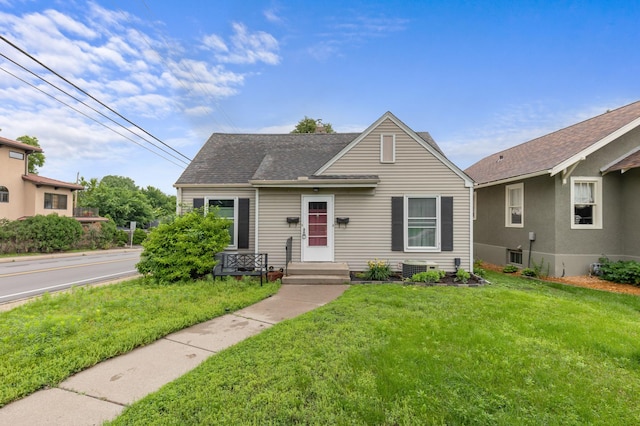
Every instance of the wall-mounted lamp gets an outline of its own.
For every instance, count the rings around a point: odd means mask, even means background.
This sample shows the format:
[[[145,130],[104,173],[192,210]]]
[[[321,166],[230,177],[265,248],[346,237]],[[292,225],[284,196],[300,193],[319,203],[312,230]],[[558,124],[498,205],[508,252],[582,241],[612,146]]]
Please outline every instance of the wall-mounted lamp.
[[[454,264],[456,272],[458,271],[461,265],[461,258],[454,258]]]
[[[337,217],[336,220],[336,222],[340,228],[342,226],[340,225],[345,225],[345,228],[349,222],[349,218],[347,217]]]
[[[299,222],[300,218],[298,217],[287,217],[286,220],[290,227],[292,223],[293,224],[297,226],[297,225]]]

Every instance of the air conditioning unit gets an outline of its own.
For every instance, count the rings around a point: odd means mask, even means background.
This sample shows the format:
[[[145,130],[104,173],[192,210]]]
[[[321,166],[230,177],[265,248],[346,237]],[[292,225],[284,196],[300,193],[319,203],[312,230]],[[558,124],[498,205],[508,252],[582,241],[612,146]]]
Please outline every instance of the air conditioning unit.
[[[422,272],[426,272],[428,270],[438,270],[439,266],[437,263],[433,262],[418,260],[407,260],[402,263],[402,274],[403,278],[411,278],[414,274]]]

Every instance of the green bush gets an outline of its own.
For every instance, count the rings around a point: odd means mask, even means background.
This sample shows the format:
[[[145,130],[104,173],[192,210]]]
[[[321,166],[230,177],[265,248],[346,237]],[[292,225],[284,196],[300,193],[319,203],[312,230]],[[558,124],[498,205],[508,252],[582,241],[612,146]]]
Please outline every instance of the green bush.
[[[534,269],[530,268],[525,268],[521,271],[521,275],[529,277],[539,277],[539,273]]]
[[[204,215],[199,211],[194,211],[177,218],[173,222],[161,225],[150,232],[147,238],[142,244],[144,249],[141,255],[141,260],[137,265],[138,271],[145,275],[151,275],[156,281],[168,283],[200,278],[210,273],[215,265],[214,255],[223,250],[229,244],[230,240],[228,229],[230,224],[228,220],[217,217],[214,212]]]
[[[465,284],[468,283],[469,280],[471,276],[470,273],[461,268],[456,271],[456,281],[460,281]]]
[[[505,265],[503,269],[503,272],[506,273],[514,273],[518,271],[518,267],[517,267],[514,265]]]
[[[391,269],[388,262],[376,259],[367,262],[369,270],[365,271],[363,275],[365,279],[370,280],[383,281],[389,279],[392,273]]]
[[[143,242],[147,237],[147,232],[141,229],[137,229],[134,231],[133,238],[133,244],[136,245],[141,245]]]
[[[634,261],[622,261],[612,262],[607,259],[600,259],[604,261],[601,266],[602,275],[600,277],[601,279],[609,281],[636,285],[640,285],[640,262]]]
[[[416,282],[432,283],[436,283],[440,281],[446,274],[446,272],[442,270],[437,270],[433,269],[424,272],[420,272],[415,274],[411,277],[411,281]]]
[[[75,218],[60,216],[54,213],[46,216],[42,215],[31,216],[25,219],[15,226],[17,231],[15,236],[17,244],[25,251],[42,252],[46,253],[56,251],[67,250],[75,246],[80,240],[83,234],[83,230],[81,225]]]
[[[122,247],[123,247],[129,244],[129,233],[123,230],[116,230],[115,236],[114,237],[114,241],[117,246]]]

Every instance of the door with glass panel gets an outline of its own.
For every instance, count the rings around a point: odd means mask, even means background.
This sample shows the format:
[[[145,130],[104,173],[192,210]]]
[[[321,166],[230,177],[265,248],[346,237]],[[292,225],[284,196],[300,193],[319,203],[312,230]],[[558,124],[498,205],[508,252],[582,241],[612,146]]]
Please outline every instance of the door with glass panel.
[[[333,239],[333,196],[310,196],[302,197],[302,212],[301,241],[302,261],[333,261],[334,256]]]

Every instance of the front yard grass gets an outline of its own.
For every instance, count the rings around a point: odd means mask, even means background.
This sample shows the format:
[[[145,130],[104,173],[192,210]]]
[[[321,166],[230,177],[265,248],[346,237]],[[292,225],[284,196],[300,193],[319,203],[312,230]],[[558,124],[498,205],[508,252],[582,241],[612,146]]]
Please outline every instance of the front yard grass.
[[[141,424],[184,425],[215,424],[383,424],[572,425],[595,424],[607,425],[640,424],[640,405],[636,402],[640,391],[640,298],[518,278],[490,272],[487,277],[493,284],[478,288],[418,287],[395,285],[354,285],[338,300],[292,320],[285,321],[208,359],[194,370],[126,409],[112,424],[119,425]]]
[[[268,283],[261,287],[255,280],[202,281],[182,284],[156,285],[144,278],[140,278],[109,286],[77,288],[70,292],[44,296],[32,302],[0,314],[0,407],[12,401],[46,386],[53,386],[75,373],[106,359],[125,353],[135,348],[152,342],[170,333],[255,303],[277,292],[278,284]]]

